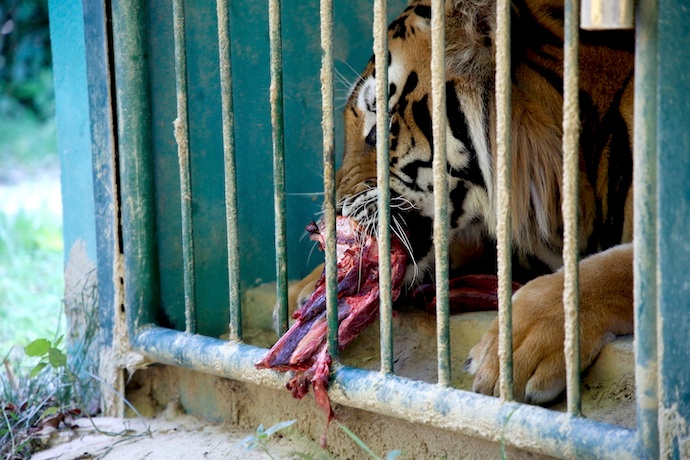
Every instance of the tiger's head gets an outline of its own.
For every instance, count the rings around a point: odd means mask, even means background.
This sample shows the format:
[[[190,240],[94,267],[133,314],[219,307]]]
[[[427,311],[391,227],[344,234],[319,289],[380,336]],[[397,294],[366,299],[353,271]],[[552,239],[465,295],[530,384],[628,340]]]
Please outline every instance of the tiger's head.
[[[408,282],[429,270],[433,263],[433,245],[432,234],[434,210],[432,160],[431,81],[430,58],[431,50],[430,7],[428,2],[413,2],[389,27],[388,35],[389,59],[388,65],[389,87],[388,111],[390,123],[389,149],[390,153],[391,221],[392,231],[403,240],[415,263],[410,265],[407,275]],[[449,50],[447,93],[448,134],[447,138],[449,199],[452,239],[463,239],[467,247],[474,247],[481,237],[487,224],[484,219],[491,197],[491,166],[486,121],[490,93],[482,88],[493,84],[492,58],[488,24],[465,24],[463,28],[458,28],[451,40],[457,45]],[[338,213],[355,219],[366,228],[375,230],[377,222],[376,151],[376,124],[375,69],[373,57],[352,89],[344,110],[345,150],[342,165],[337,174]],[[467,14],[473,17],[491,18],[491,14],[481,14],[474,11]]]
[[[481,257],[487,241],[493,244],[496,221],[495,192],[495,51],[493,47],[495,26],[495,0],[456,0],[446,2],[446,115],[447,176],[449,191],[450,240],[452,264],[463,264]],[[514,20],[514,34],[527,39],[513,39],[512,156],[512,236],[514,251],[521,261],[537,261],[541,269],[554,270],[562,265],[562,219],[560,211],[562,164],[562,93],[549,72],[538,69],[527,61],[533,58],[529,48],[546,36],[558,38],[563,25],[550,14],[542,14],[538,39],[532,22]],[[428,1],[412,1],[402,14],[390,24],[388,31],[389,121],[389,140],[392,231],[405,243],[413,262],[408,269],[406,280],[409,284],[420,275],[429,274],[433,264],[433,149],[431,113],[431,9]],[[377,227],[375,64],[373,57],[351,91],[344,110],[345,148],[342,165],[336,177],[339,214],[352,217],[373,232]],[[593,194],[584,169],[581,176],[581,246],[583,250],[593,227]],[[547,40],[549,65],[558,62],[562,48]],[[533,4],[560,2],[551,0],[534,0]],[[560,68],[554,66],[553,74],[558,75]]]

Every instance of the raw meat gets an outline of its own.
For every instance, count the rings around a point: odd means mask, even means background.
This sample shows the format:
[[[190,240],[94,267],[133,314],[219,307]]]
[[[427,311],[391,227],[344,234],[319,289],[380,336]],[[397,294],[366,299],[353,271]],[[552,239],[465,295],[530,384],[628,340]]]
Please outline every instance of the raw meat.
[[[479,311],[489,311],[498,309],[498,300],[497,289],[498,279],[495,275],[481,274],[473,274],[451,279],[449,283],[449,307],[450,313],[459,313]],[[431,284],[423,284],[412,291],[411,298],[415,305],[425,309],[430,314],[435,314],[436,308],[435,286]],[[511,283],[512,293],[516,292],[522,285],[514,281]]]
[[[331,360],[327,347],[326,289],[325,274],[322,275],[314,291],[302,308],[293,314],[294,324],[256,365],[258,369],[269,368],[284,371],[290,370],[297,372],[286,386],[296,398],[301,398],[308,392],[309,384],[313,385],[317,403],[329,414],[329,421],[333,416],[327,392]],[[379,293],[378,245],[376,239],[365,232],[359,224],[350,218],[339,216],[336,222],[338,305],[338,331],[339,349],[344,348],[378,317]],[[407,254],[400,241],[394,235],[391,239],[391,280],[393,301],[399,296],[407,264]],[[322,249],[325,244],[321,228],[314,223],[306,229],[312,234],[311,238],[319,243]]]
[[[294,323],[256,366],[259,370],[268,368],[283,371],[294,371],[295,375],[286,385],[295,398],[302,399],[312,385],[317,403],[328,415],[329,422],[334,416],[327,393],[331,361],[327,343],[326,294],[325,274],[322,274],[312,294],[304,306],[293,314]],[[336,220],[338,327],[339,349],[343,349],[377,318],[379,302],[379,286],[378,247],[376,239],[370,235],[353,219],[340,216]],[[492,275],[469,275],[451,280],[449,286],[450,307],[452,312],[490,310],[497,308],[496,286],[497,278]],[[407,254],[399,238],[391,236],[391,272],[392,300],[396,300],[400,294],[407,266]],[[412,301],[423,306],[432,315],[435,311],[435,292],[433,284],[418,286],[411,294]],[[313,222],[307,229],[323,249],[325,243],[322,228]],[[513,282],[513,292],[521,286]]]

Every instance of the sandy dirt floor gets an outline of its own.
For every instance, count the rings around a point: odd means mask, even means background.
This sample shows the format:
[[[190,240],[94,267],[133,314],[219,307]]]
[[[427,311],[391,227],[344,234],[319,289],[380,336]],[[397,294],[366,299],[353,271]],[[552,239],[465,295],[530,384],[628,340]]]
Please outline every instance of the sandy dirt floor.
[[[44,442],[50,447],[33,455],[33,460],[50,460],[105,459],[109,460],[240,459],[268,459],[272,457],[277,459],[300,458],[300,454],[315,458],[329,458],[328,454],[309,441],[301,439],[297,436],[281,437],[276,434],[266,444],[270,456],[258,449],[247,450],[247,438],[256,434],[225,424],[215,424],[190,415],[172,412],[168,410],[156,418],[144,419],[94,418],[98,431],[88,419],[79,419],[72,429],[52,430],[44,434]]]

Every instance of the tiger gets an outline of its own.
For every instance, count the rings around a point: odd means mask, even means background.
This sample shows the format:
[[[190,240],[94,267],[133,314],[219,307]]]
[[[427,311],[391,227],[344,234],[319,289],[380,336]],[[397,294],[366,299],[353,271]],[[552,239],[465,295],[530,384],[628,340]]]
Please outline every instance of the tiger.
[[[526,277],[526,284],[512,296],[514,398],[538,405],[556,399],[565,389],[563,286],[563,221],[560,209],[562,193],[562,134],[564,5],[560,0],[513,0],[511,10],[512,171],[510,238],[513,250],[513,274]],[[632,165],[634,39],[632,31],[580,32],[579,56],[579,98],[580,104],[578,237],[580,285],[581,370],[588,368],[608,341],[633,332]],[[446,115],[450,256],[454,271],[469,272],[496,265],[496,123],[495,56],[496,0],[447,0],[445,4]],[[406,270],[406,286],[413,286],[433,277],[434,251],[433,143],[431,117],[431,10],[429,0],[415,0],[388,26],[389,130],[391,230],[404,242],[412,261]],[[370,230],[377,228],[375,61],[373,56],[352,88],[343,111],[345,134],[343,161],[336,175],[337,214],[351,217]],[[474,375],[473,392],[499,396],[498,326],[496,321],[471,350],[464,369]],[[322,268],[318,268],[290,291],[292,308],[304,302]]]

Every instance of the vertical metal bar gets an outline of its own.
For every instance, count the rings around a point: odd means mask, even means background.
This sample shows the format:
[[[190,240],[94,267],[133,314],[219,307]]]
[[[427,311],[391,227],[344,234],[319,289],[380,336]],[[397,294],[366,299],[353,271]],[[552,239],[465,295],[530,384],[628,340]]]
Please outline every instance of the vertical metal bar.
[[[438,373],[439,385],[450,386],[451,380],[449,297],[448,274],[449,270],[448,249],[448,230],[449,226],[448,205],[448,189],[446,143],[446,91],[445,64],[445,0],[433,0],[431,16],[432,40],[431,70],[432,80],[433,165],[434,189],[434,227],[436,294]]]
[[[660,456],[665,458],[684,459],[690,458],[690,364],[689,332],[690,328],[690,247],[688,239],[690,224],[690,133],[687,126],[690,115],[690,93],[688,89],[688,66],[687,51],[690,47],[690,10],[685,2],[674,0],[658,0],[657,71],[657,218],[656,228],[657,244],[657,293],[658,311],[657,322],[659,381],[658,379]]]
[[[380,309],[380,333],[381,373],[393,373],[392,312],[390,243],[390,194],[389,181],[390,173],[389,169],[388,94],[387,0],[376,0],[374,6],[374,44],[376,83],[376,127],[378,210],[378,243],[379,265]]]
[[[333,110],[333,21],[332,0],[320,0],[320,25],[322,56],[321,76],[323,147],[324,177],[324,201],[323,205],[324,215],[325,262],[326,278],[328,333],[328,349],[333,361],[338,361],[338,323],[337,300],[337,284],[336,273],[337,267],[336,244],[335,211],[335,156]]]
[[[184,0],[173,0],[173,23],[177,108],[177,117],[174,122],[174,133],[178,148],[181,200],[182,251],[185,306],[185,330],[189,333],[196,333],[195,292],[194,259],[192,209],[192,199],[190,165],[188,115],[186,46]]]
[[[239,249],[235,155],[233,92],[232,84],[229,4],[229,0],[217,0],[218,32],[222,122],[223,137],[226,221],[229,283],[229,340],[240,340],[242,336],[241,306],[239,282],[240,278]]]
[[[511,71],[510,26],[511,2],[507,0],[499,0],[497,4],[496,55],[496,109],[497,117],[496,134],[497,154],[496,177],[497,229],[498,294],[499,306],[498,320],[499,324],[499,345],[498,349],[500,364],[500,394],[503,401],[510,401],[514,399],[513,391],[512,312],[511,219],[511,197],[510,193],[511,181]]]
[[[146,47],[146,41],[139,37],[146,37],[146,6],[138,1],[113,2],[113,48],[115,59],[115,86],[117,110],[117,133],[120,155],[120,175],[125,285],[125,297],[129,335],[134,336],[142,326],[154,322],[155,310],[160,303],[157,271],[154,211],[155,207],[153,188],[153,161],[151,151],[151,112],[148,88],[149,77]]]
[[[657,0],[638,0],[636,13],[635,100],[633,174],[634,186],[634,246],[635,354],[636,364],[635,371],[637,414],[637,439],[639,452],[643,458],[655,458],[659,453],[658,426],[658,370],[656,333],[657,329],[656,242],[657,197],[656,169],[657,57]]]
[[[564,244],[563,249],[564,271],[564,288],[563,297],[565,320],[565,333],[564,348],[566,365],[567,412],[578,416],[581,411],[580,382],[579,329],[578,206],[579,144],[580,123],[579,118],[579,78],[578,74],[579,18],[579,0],[565,0],[564,58],[563,146],[563,194],[562,209],[564,224]]]
[[[278,309],[278,334],[282,335],[287,331],[288,323],[287,284],[287,250],[285,170],[283,106],[282,44],[281,21],[281,0],[269,0],[270,73],[271,75],[270,94],[273,150],[274,202],[275,234],[276,268],[276,294]]]

